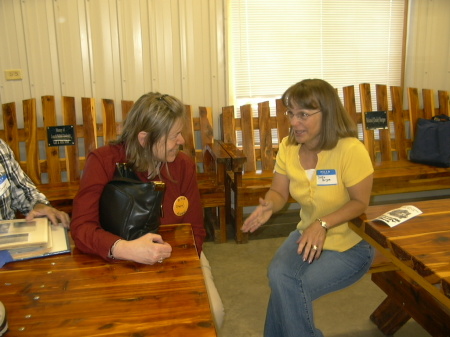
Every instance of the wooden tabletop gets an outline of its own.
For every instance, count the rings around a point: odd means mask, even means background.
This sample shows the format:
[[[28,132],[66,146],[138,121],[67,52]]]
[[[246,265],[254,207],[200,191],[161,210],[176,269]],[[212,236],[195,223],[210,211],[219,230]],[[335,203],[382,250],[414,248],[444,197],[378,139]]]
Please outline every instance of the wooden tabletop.
[[[0,298],[8,312],[9,331],[6,336],[181,336],[216,336],[216,334],[202,272],[190,224],[160,226],[160,233],[165,241],[169,242],[173,248],[172,256],[161,264],[147,265],[122,261],[110,264],[95,256],[82,254],[75,247],[72,253],[56,256],[6,264],[0,271]]]
[[[420,201],[407,203],[370,206],[364,214],[350,223],[351,228],[385,255],[404,272],[448,308],[450,308],[450,199]],[[392,228],[378,221],[369,221],[389,211],[404,205],[413,205],[419,208],[423,213]]]

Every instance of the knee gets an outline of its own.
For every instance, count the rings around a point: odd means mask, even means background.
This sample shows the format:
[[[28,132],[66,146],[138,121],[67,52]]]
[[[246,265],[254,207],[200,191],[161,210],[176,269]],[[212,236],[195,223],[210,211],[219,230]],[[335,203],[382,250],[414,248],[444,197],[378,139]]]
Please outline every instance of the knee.
[[[284,269],[280,261],[278,261],[274,259],[270,264],[268,268],[267,275],[269,282],[270,286],[272,287],[281,282],[282,282],[282,280],[286,274],[283,269]]]

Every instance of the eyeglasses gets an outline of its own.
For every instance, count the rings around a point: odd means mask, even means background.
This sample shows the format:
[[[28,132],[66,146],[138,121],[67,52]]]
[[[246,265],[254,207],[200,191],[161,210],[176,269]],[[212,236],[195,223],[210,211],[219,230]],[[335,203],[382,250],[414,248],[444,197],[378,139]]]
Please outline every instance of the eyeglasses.
[[[296,120],[300,120],[304,121],[308,119],[311,116],[320,112],[322,111],[320,110],[315,111],[317,112],[310,113],[300,112],[302,113],[295,114],[288,110],[287,112],[286,110],[286,114],[289,118],[291,121],[294,117]]]

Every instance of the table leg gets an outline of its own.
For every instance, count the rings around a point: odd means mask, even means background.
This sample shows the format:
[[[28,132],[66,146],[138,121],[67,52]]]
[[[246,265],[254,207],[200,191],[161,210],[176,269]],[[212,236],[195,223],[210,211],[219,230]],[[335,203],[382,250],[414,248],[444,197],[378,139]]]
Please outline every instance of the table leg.
[[[411,317],[408,313],[405,312],[403,307],[399,306],[396,302],[389,297],[387,297],[377,308],[370,317],[371,321],[375,323],[380,331],[387,335],[392,335],[400,329]]]
[[[375,311],[371,317],[372,321],[376,324],[383,333],[387,335],[392,335],[406,323],[411,317],[433,336],[439,337],[450,336],[450,309],[437,300],[405,274],[400,271],[390,271],[372,274],[372,281],[386,293],[388,297]]]

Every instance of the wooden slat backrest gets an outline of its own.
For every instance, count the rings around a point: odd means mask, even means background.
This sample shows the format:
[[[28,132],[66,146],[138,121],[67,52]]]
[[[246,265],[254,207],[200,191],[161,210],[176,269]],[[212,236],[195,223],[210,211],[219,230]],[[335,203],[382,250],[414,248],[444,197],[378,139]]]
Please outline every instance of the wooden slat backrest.
[[[356,124],[361,124],[362,122],[360,113],[357,113],[356,108],[355,96],[354,87],[352,84],[351,86],[347,86],[343,88],[343,97],[344,99],[343,104],[345,108],[352,118]]]
[[[182,132],[185,143],[182,148],[184,152],[190,156],[199,165],[197,165],[199,172],[205,171],[209,171],[211,167],[202,167],[202,165],[208,165],[208,163],[204,163],[203,151],[206,144],[211,144],[214,142],[212,109],[209,107],[199,107],[199,116],[194,118],[191,105],[185,105],[186,121]]]
[[[45,146],[46,154],[47,172],[49,183],[57,183],[62,181],[61,173],[61,169],[59,161],[60,158],[59,153],[59,147],[51,146]],[[56,111],[55,100],[54,96],[43,96],[41,99],[43,111],[42,112],[44,121],[44,125],[45,131],[49,127],[56,126],[58,125],[56,115]]]
[[[379,129],[379,140],[377,148],[381,153],[381,161],[388,161],[392,160],[391,141],[390,132],[389,128],[387,129]],[[377,111],[386,111],[388,119],[388,126],[389,124],[389,111],[388,107],[387,86],[385,85],[376,85],[376,93]]]
[[[285,113],[286,109],[280,98],[275,101],[275,115],[271,115],[270,110],[270,105],[268,101],[262,102],[257,105],[258,112],[255,117],[251,104],[247,104],[240,107],[240,117],[235,116],[234,106],[227,106],[222,108],[221,121],[221,125],[222,139],[225,144],[232,144],[242,151],[246,159],[243,168],[243,172],[253,172],[261,170],[268,171],[273,170],[279,142],[289,134],[289,129],[290,125]],[[277,134],[276,138],[274,134],[275,130]]]
[[[240,109],[241,114],[240,125],[241,123],[242,139],[242,150],[247,159],[247,160],[244,166],[244,171],[249,172],[257,171],[256,170],[255,140],[254,128],[253,113],[252,108],[250,104],[242,105]]]
[[[258,104],[259,131],[260,148],[260,152],[261,170],[273,170],[274,166],[274,155],[272,139],[272,132],[270,122],[270,110],[269,103],[270,102],[266,101]]]
[[[122,120],[123,122],[126,118],[134,103],[134,101],[128,100],[122,100],[121,104],[122,110]]]
[[[359,86],[360,92],[361,112],[357,111],[355,101],[355,95],[354,86],[348,86],[343,88],[344,105],[351,116],[356,123],[362,125],[362,140],[369,152],[371,158],[374,162],[381,161],[408,160],[408,154],[412,146],[415,132],[416,124],[418,118],[428,118],[441,113],[448,114],[448,91],[438,91],[438,97],[439,107],[435,107],[435,96],[433,90],[423,89],[422,94],[423,108],[420,107],[419,91],[415,88],[407,88],[409,108],[405,109],[403,96],[404,88],[397,86],[375,85],[376,91],[376,110],[387,111],[388,121],[388,129],[372,130],[367,130],[365,122],[364,113],[368,111],[373,111],[372,102],[371,88],[370,84],[364,83]],[[391,110],[388,106],[388,88],[390,93],[391,105]]]
[[[81,139],[84,135],[84,142],[85,156],[87,156],[90,152],[98,147],[97,119],[95,105],[95,98],[82,97],[82,110],[83,128],[77,128],[77,137]]]
[[[195,127],[194,130],[199,130],[201,135],[201,141],[202,145],[213,143],[214,138],[213,131],[213,126],[212,122],[213,118],[212,108],[210,107],[201,107],[203,106],[199,107],[199,128]],[[196,120],[197,120],[194,116],[193,121],[194,119],[194,127],[196,124]]]
[[[196,127],[197,121],[195,117],[193,118],[194,124],[194,131],[200,132],[201,144],[196,146],[196,163],[203,162],[204,170],[206,172],[213,172],[216,168],[215,164],[211,161],[204,161],[204,149],[206,144],[214,144],[213,125],[213,113],[211,107],[204,107],[200,106],[199,109],[199,113],[198,122],[199,128]]]
[[[4,129],[5,127],[4,134],[4,139],[6,143],[10,146],[16,158],[20,158],[19,148],[19,144],[15,141],[18,137],[18,131],[16,113],[16,108],[14,103],[3,104],[3,110],[2,108],[3,115]]]
[[[66,171],[68,176],[67,177],[67,181],[77,181],[80,179],[81,173],[78,145],[78,137],[74,137],[74,146],[65,146]],[[62,97],[63,113],[64,125],[70,125],[76,127],[77,123],[76,121],[75,98],[73,97]]]
[[[222,133],[222,139],[225,143],[229,143],[235,145],[233,146],[237,146],[236,125],[235,115],[234,110],[234,106],[227,106],[222,108],[222,117],[221,115],[222,127],[221,129]]]
[[[429,89],[424,89],[422,90],[423,96],[423,116],[424,118],[429,119],[433,117],[435,113],[434,92],[433,90]]]
[[[398,154],[398,159],[406,160],[408,156],[407,155],[412,143],[411,136],[407,136],[408,132],[410,135],[410,127],[411,123],[406,123],[405,121],[407,118],[404,110],[403,109],[403,88],[396,86],[391,86],[390,89],[391,94],[392,110],[389,115],[389,120],[393,122],[394,134],[394,138],[392,141],[394,149]]]
[[[439,90],[438,92],[439,112],[438,114],[443,114],[449,116],[450,116],[450,105],[449,92],[447,91]]]
[[[185,143],[182,148],[183,148],[183,152],[192,157],[192,158],[196,158],[196,152],[194,140],[194,123],[192,115],[193,114],[191,105],[185,105],[186,119],[186,120],[182,133],[184,140],[185,138]]]
[[[23,128],[18,128],[16,102],[2,104],[3,119],[5,128],[0,131],[0,136],[10,146],[21,166],[36,184],[51,183],[58,183],[64,181],[75,182],[80,179],[86,155],[99,146],[98,139],[102,136],[106,142],[116,138],[121,130],[122,123],[115,121],[114,100],[102,100],[103,114],[103,123],[97,123],[95,99],[85,97],[81,98],[81,114],[82,120],[81,124],[77,125],[77,115],[75,98],[63,96],[61,100],[61,111],[64,125],[70,125],[74,127],[75,145],[61,146],[48,146],[47,137],[47,128],[51,126],[58,126],[56,115],[57,106],[55,96],[41,96],[42,112],[42,122],[43,126],[39,126],[35,97],[23,101]],[[129,101],[122,101],[123,115],[127,114],[133,103]],[[25,143],[25,160],[21,160],[20,143]],[[80,154],[79,140],[83,138],[84,148],[84,154]],[[45,149],[40,149],[40,144],[45,144]],[[40,157],[45,151],[45,157]]]
[[[27,172],[31,180],[35,182],[40,182],[40,173],[41,171],[39,161],[39,153],[38,132],[37,128],[36,105],[36,101],[33,97],[33,99],[23,100],[23,110],[24,128],[26,135],[25,141],[26,147],[27,159],[26,157],[27,165]]]
[[[361,112],[363,116],[362,120],[362,124],[363,128],[362,128],[364,143],[369,153],[370,158],[374,163],[376,156],[375,150],[374,135],[374,130],[370,130],[366,128],[366,120],[364,117],[365,113],[368,112],[373,111],[372,106],[371,93],[370,88],[370,84],[362,83],[360,86],[360,96]]]
[[[420,103],[419,92],[417,88],[408,88],[408,97],[409,109],[410,121],[417,121],[418,118],[422,118],[429,119],[436,115],[443,114],[449,116],[449,91],[438,90],[438,102],[439,106],[435,107],[434,91],[430,89],[422,89],[422,93],[423,109],[420,108]],[[412,125],[412,139],[416,132],[416,123],[414,122]]]
[[[118,128],[116,124],[115,114],[115,110],[114,101],[110,99],[102,99],[102,115],[103,119],[102,123],[103,127],[103,136],[104,144],[108,144],[111,141],[117,139],[117,134]]]
[[[276,119],[278,134],[278,144],[280,144],[282,140],[282,139],[289,135],[290,125],[289,119],[287,118],[286,113],[286,107],[281,99],[276,99]]]

